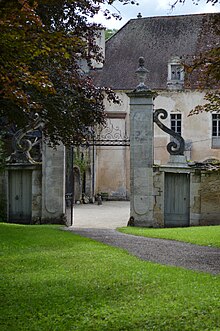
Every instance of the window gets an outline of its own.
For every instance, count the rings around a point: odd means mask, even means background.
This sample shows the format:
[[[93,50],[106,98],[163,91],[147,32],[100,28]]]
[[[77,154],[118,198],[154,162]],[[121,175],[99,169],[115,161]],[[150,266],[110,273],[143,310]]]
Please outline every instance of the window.
[[[179,65],[171,65],[171,80],[181,80],[181,66]]]
[[[220,114],[212,114],[212,148],[216,148],[219,149],[220,147]]]
[[[179,90],[183,89],[184,85],[184,69],[181,63],[181,59],[179,57],[175,56],[173,57],[172,57],[168,63],[168,72],[167,85],[168,89],[175,90]]]
[[[215,137],[217,136],[218,138],[220,135],[220,114],[212,114],[212,136]]]
[[[172,114],[170,115],[171,125],[171,129],[175,132],[181,135],[181,114]]]

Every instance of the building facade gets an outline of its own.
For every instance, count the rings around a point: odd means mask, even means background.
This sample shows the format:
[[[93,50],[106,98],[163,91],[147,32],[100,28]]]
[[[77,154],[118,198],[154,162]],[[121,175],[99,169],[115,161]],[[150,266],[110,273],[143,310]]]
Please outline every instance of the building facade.
[[[129,126],[130,108],[127,93],[133,90],[138,83],[134,74],[137,67],[137,60],[142,55],[145,59],[145,66],[148,71],[146,78],[146,86],[157,94],[154,103],[154,109],[164,108],[168,113],[168,117],[163,121],[166,126],[181,134],[185,141],[185,156],[189,162],[220,161],[220,116],[217,108],[215,113],[202,113],[198,115],[189,116],[190,111],[198,105],[206,104],[204,97],[209,90],[200,90],[195,76],[189,79],[184,71],[183,63],[188,62],[196,55],[220,44],[220,37],[213,32],[212,23],[217,14],[199,14],[197,15],[171,16],[167,17],[138,18],[131,20],[106,42],[105,53],[105,61],[102,69],[94,70],[93,76],[97,85],[102,86],[109,86],[117,93],[121,100],[120,105],[106,103],[107,125],[116,128],[120,128],[122,135],[129,135]],[[129,183],[130,174],[129,163],[129,148],[125,146],[118,148],[96,148],[96,192],[105,192],[112,198],[129,199],[130,192]],[[172,138],[154,125],[154,165],[166,165],[169,160],[169,155],[166,149],[167,144]]]

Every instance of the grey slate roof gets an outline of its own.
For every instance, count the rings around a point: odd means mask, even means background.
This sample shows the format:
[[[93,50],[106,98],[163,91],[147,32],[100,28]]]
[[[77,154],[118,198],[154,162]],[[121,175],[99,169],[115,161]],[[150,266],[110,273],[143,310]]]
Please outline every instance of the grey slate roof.
[[[167,81],[167,66],[169,61],[172,56],[178,56],[183,58],[192,56],[209,48],[215,43],[220,41],[218,36],[210,29],[210,20],[216,15],[220,15],[220,13],[216,14],[204,14],[140,18],[131,20],[106,42],[106,49],[105,62],[102,70],[94,72],[93,75],[96,85],[101,86],[107,86],[117,90],[127,90],[134,89],[138,83],[134,72],[138,66],[138,58],[142,55],[145,59],[145,67],[150,71],[146,80],[146,85],[153,89],[165,89]]]

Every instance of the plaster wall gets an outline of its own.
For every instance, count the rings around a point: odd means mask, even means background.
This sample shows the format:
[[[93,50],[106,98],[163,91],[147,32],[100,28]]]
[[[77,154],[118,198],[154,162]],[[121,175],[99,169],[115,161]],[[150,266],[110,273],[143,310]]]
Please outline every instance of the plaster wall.
[[[201,162],[207,159],[213,158],[220,159],[220,149],[211,149],[212,135],[212,115],[209,113],[202,113],[198,115],[188,116],[190,111],[197,105],[201,105],[205,103],[204,98],[205,93],[197,91],[159,91],[156,99],[154,109],[163,108],[168,111],[169,114],[167,119],[163,121],[166,126],[170,127],[170,114],[174,113],[178,113],[182,114],[182,135],[186,142],[191,142],[191,152],[187,155],[189,159]],[[169,157],[165,147],[170,140],[170,137],[155,125],[154,137],[154,148],[155,162],[161,164],[166,164]]]
[[[129,167],[126,165],[129,164],[128,155],[129,157],[128,151],[129,147],[123,146],[101,146],[96,148],[96,193],[102,193],[100,192],[108,193],[109,197],[113,199],[122,199],[124,200],[128,198],[129,184],[128,178],[129,174]],[[127,132],[126,119],[124,118],[116,118],[118,117],[108,119],[108,129],[104,134],[106,139],[113,138],[118,139],[125,136]]]
[[[96,148],[96,158],[95,165],[96,169],[95,178],[95,194],[102,192],[107,193],[110,199],[114,199],[125,200],[129,199],[130,193],[130,154],[129,147],[125,146],[104,146]],[[120,99],[120,104],[114,104],[105,100],[105,106],[107,118],[107,127],[111,128],[104,132],[106,139],[112,138],[119,139],[122,137],[129,135],[129,99],[123,91],[118,91],[117,95]]]
[[[127,193],[128,189],[126,185],[126,177],[125,152],[125,147],[101,147],[96,151],[99,153],[98,162],[97,169],[98,167],[97,186],[96,191],[100,193],[108,193],[110,197],[114,198],[125,199],[127,198]]]
[[[182,114],[182,135],[185,141],[190,141],[192,144],[191,155],[190,159],[196,161],[203,161],[210,158],[220,159],[220,149],[215,149],[211,148],[212,117],[210,113],[202,113],[198,115],[188,116],[190,111],[195,108],[195,106],[204,104],[205,102],[204,98],[205,92],[185,90],[183,91],[176,91],[163,90],[157,91],[158,95],[154,101],[154,109],[163,108],[168,111],[168,118],[162,121],[166,126],[170,127],[170,114],[174,113],[178,113]],[[155,124],[154,125],[154,159],[156,164],[164,164],[168,163],[169,155],[166,150],[166,145],[170,142],[170,137]],[[123,111],[130,114],[129,99],[125,92],[118,90],[117,94],[121,100],[121,104],[117,105],[106,103],[106,111]],[[125,119],[127,128],[127,132],[129,132],[129,115]]]

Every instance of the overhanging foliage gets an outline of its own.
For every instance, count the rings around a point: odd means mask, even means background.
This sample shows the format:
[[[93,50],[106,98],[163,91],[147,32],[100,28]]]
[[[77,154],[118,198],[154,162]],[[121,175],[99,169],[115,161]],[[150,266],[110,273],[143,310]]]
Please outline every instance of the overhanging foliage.
[[[96,43],[96,39],[100,26],[96,24],[90,24],[87,20],[100,11],[100,6],[105,3],[110,3],[114,1],[100,0],[91,1],[87,0],[0,0],[0,32],[1,36],[0,43],[0,100],[1,104],[0,109],[1,127],[8,127],[16,125],[19,129],[33,122],[34,127],[33,114],[38,113],[42,119],[44,135],[50,143],[55,144],[62,142],[67,145],[87,139],[88,127],[105,122],[103,100],[105,94],[112,102],[119,102],[111,90],[106,87],[96,87],[82,69],[81,64],[91,67],[94,61],[102,61],[102,55]],[[104,16],[109,17],[110,13],[105,11]]]

